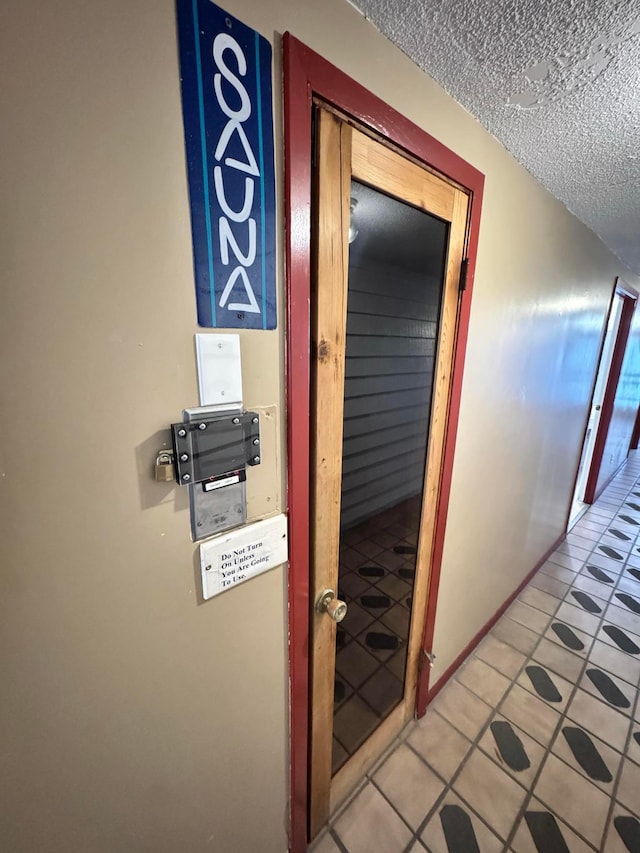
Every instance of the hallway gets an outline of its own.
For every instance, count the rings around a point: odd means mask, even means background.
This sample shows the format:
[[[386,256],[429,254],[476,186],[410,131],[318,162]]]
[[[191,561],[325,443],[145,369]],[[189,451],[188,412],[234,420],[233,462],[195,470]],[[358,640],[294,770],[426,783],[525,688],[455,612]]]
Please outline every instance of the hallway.
[[[637,703],[640,666],[640,456],[635,454],[566,538],[435,700],[422,720],[409,725],[312,849],[316,853],[397,853],[429,850],[435,853],[500,853],[564,853],[640,851],[640,708]]]

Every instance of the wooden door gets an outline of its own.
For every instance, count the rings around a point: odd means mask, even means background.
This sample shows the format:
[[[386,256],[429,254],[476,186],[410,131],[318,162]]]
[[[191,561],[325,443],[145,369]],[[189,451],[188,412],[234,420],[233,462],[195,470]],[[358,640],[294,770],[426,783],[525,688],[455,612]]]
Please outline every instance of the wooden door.
[[[330,815],[414,713],[447,421],[458,312],[461,269],[467,226],[468,194],[450,182],[434,174],[326,109],[317,108],[314,186],[311,390],[311,695],[309,779],[310,786],[309,833],[314,837]],[[337,603],[342,593],[348,608],[344,623],[333,621],[343,610]]]

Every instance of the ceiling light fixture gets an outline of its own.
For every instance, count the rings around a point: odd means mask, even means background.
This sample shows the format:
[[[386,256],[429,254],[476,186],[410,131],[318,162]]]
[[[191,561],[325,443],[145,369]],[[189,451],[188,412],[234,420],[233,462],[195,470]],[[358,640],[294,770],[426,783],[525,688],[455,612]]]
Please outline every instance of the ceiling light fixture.
[[[350,201],[350,221],[348,235],[348,240],[349,244],[353,243],[358,235],[359,230],[354,220],[355,219],[354,215],[355,209],[358,203],[357,199],[351,196]]]

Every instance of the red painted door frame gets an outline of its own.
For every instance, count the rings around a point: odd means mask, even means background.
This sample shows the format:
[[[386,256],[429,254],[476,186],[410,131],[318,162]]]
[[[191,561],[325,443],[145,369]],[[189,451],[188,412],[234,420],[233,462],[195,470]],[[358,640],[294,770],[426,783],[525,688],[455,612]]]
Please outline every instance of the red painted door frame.
[[[640,443],[640,406],[637,413],[629,449],[634,450],[638,449],[639,441]]]
[[[614,410],[614,405],[623,363],[630,332],[631,324],[638,297],[637,291],[617,279],[613,295],[618,294],[623,297],[623,306],[604,398],[589,474],[585,488],[584,502],[590,504],[594,502],[607,485],[608,481],[597,489],[599,475],[608,434]]]
[[[297,853],[307,850],[307,767],[309,696],[309,617],[310,613],[309,554],[310,280],[311,262],[312,122],[313,97],[318,97],[394,143],[415,158],[470,190],[470,216],[466,256],[468,260],[466,289],[461,295],[448,422],[435,535],[423,649],[431,649],[451,479],[479,231],[484,176],[475,168],[288,33],[284,35],[285,200],[287,311],[287,402],[289,539],[290,553],[289,572],[290,748],[291,785],[290,850]],[[429,668],[424,668],[418,684],[417,713],[422,715],[426,709]]]

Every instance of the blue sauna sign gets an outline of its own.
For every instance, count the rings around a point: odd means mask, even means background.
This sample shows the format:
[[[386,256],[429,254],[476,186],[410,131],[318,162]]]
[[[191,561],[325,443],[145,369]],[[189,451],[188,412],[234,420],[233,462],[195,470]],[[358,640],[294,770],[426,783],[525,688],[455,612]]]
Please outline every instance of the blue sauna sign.
[[[198,320],[200,326],[223,328],[275,329],[276,323],[275,252],[275,190],[271,71],[271,47],[267,40],[208,0],[177,0],[178,28],[184,125],[191,213]]]

